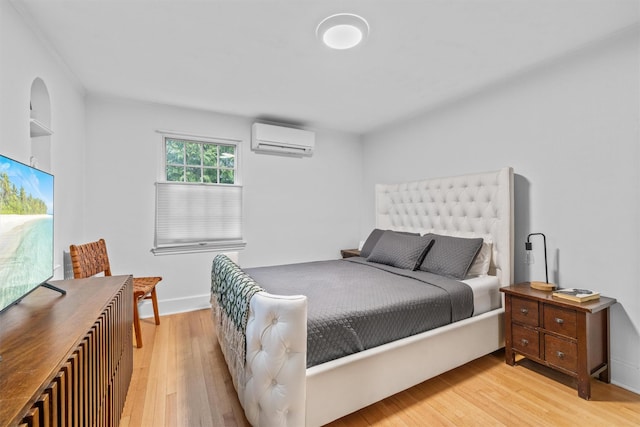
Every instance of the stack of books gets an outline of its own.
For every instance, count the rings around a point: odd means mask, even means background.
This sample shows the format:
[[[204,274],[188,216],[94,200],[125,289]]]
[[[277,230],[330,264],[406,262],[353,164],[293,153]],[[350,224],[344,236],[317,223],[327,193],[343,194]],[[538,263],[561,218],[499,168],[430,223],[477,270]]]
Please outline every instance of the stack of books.
[[[599,293],[591,290],[585,289],[569,288],[561,289],[554,291],[552,295],[555,297],[561,298],[577,302],[582,302],[594,300],[599,299],[600,295]]]

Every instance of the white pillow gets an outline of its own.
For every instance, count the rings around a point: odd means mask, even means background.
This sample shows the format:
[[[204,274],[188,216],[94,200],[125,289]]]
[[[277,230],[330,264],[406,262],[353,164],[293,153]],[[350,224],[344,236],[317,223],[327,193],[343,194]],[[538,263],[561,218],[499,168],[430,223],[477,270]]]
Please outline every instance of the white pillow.
[[[479,251],[467,273],[466,278],[485,276],[487,275],[490,267],[492,251],[492,242],[485,240],[482,245]]]

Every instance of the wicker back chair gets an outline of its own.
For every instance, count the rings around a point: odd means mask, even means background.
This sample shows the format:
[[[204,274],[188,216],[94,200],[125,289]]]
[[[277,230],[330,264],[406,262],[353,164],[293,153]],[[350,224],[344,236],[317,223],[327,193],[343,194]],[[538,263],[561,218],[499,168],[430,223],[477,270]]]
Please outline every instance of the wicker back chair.
[[[100,240],[80,245],[70,245],[70,255],[72,263],[74,276],[75,279],[87,278],[102,273],[106,276],[111,276],[111,270],[105,240],[100,238]],[[160,324],[156,292],[155,286],[162,280],[162,277],[133,277],[134,319],[134,325],[137,347],[139,348],[143,346],[140,326],[140,322],[138,308],[138,303],[144,299],[152,299],[155,321],[156,325]]]

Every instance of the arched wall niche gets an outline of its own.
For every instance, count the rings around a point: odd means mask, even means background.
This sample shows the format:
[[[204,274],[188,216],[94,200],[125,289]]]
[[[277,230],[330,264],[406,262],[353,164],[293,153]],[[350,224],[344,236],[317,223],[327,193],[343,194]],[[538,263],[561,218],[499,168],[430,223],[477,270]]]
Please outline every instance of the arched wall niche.
[[[52,133],[51,126],[51,104],[48,90],[42,78],[36,77],[31,86],[29,119],[30,121],[30,146],[30,165],[49,172],[51,171],[51,137]]]

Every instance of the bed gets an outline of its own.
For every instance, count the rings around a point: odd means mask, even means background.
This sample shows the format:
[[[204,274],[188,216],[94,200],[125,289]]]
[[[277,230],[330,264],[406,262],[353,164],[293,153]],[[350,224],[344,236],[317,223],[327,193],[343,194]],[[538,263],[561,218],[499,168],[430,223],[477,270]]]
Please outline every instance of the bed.
[[[421,268],[444,240],[437,239],[481,240],[481,245],[475,254],[471,270],[483,263],[485,271],[477,277],[468,274],[456,280],[472,291],[462,298],[472,300],[471,310],[456,317],[452,314],[453,322],[391,341],[325,361],[306,352],[315,329],[307,329],[315,315],[316,300],[303,294],[270,292],[274,289],[290,289],[286,285],[300,275],[300,265],[282,267],[280,285],[262,286],[261,280],[271,282],[269,269],[248,269],[244,271],[224,256],[216,256],[212,268],[212,305],[220,344],[248,421],[254,426],[320,426],[477,358],[503,347],[503,304],[498,287],[510,285],[513,277],[513,169],[504,168],[496,171],[394,184],[376,184],[376,230],[381,236],[365,258],[309,263],[314,269],[326,265],[333,269],[359,268],[357,275],[368,275],[376,256],[388,256],[387,252],[379,250],[383,243],[409,242],[418,246],[418,239],[436,239],[431,248],[417,255],[416,271],[388,263],[379,274],[398,273],[394,270],[413,271],[402,276],[422,276]],[[445,285],[430,277],[437,287],[444,289]],[[416,233],[400,239],[400,233]]]

